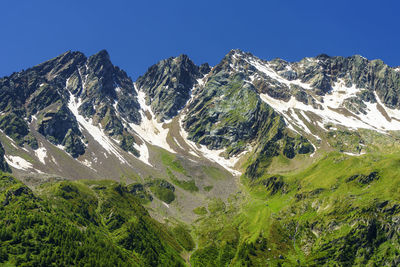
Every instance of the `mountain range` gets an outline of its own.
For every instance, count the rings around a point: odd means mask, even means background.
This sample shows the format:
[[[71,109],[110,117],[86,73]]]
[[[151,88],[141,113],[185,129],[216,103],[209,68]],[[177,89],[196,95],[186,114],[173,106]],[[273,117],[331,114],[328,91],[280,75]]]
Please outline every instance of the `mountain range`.
[[[0,168],[3,172],[0,185],[0,211],[5,219],[0,224],[0,239],[4,245],[0,253],[0,263],[32,266],[101,264],[122,265],[260,266],[379,265],[395,266],[400,263],[400,245],[398,235],[400,212],[399,174],[400,116],[400,68],[390,67],[380,60],[369,60],[361,56],[333,57],[323,54],[293,62],[277,59],[266,61],[241,50],[232,50],[215,66],[197,65],[186,55],[160,60],[134,82],[122,69],[113,64],[107,51],[103,50],[89,57],[80,52],[68,52],[31,68],[0,78]],[[69,245],[76,249],[76,255],[66,255],[64,241],[50,242],[49,231],[58,237],[62,228],[53,230],[55,222],[72,230],[67,234]],[[40,237],[34,237],[35,245],[22,243],[38,224],[50,228]],[[86,242],[93,254],[79,251],[79,242]],[[46,255],[32,248],[39,244],[47,249]],[[19,216],[30,223],[19,226]],[[107,254],[108,264],[101,257]],[[26,219],[33,213],[36,219]]]

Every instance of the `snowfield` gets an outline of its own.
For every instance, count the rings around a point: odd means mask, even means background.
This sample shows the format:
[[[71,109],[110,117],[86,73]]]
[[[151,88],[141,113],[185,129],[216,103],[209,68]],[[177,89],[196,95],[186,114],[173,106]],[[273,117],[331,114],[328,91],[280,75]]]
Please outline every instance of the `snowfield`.
[[[45,147],[41,147],[36,150],[35,149],[35,154],[36,156],[42,164],[45,164],[45,160],[47,157],[47,151]]]
[[[92,124],[92,119],[87,121],[83,116],[79,114],[78,109],[82,102],[81,99],[77,99],[71,92],[70,94],[70,98],[68,103],[68,107],[71,111],[77,120],[80,125],[92,136],[94,140],[100,144],[109,154],[113,154],[123,163],[128,164],[128,163],[118,150],[119,149],[104,132],[101,128],[100,125],[96,126]]]
[[[5,158],[7,163],[12,167],[16,169],[23,170],[27,171],[25,170],[33,169],[33,165],[31,163],[24,159],[18,156],[6,155]]]
[[[136,89],[138,94],[138,101],[140,105],[141,109],[142,120],[140,125],[137,125],[131,122],[129,125],[140,137],[150,144],[163,148],[172,153],[177,153],[170,146],[167,142],[167,137],[169,132],[169,128],[164,128],[167,123],[161,123],[157,122],[155,116],[150,107],[150,106],[146,105],[145,98],[145,94],[143,91]],[[146,113],[150,114],[151,119],[146,116]]]

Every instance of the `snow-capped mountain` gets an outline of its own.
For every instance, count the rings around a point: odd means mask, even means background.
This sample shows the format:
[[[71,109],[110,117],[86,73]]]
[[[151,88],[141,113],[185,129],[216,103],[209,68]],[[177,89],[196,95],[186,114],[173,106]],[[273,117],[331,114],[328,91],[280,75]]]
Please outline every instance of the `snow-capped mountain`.
[[[275,157],[280,155],[289,159],[300,157],[315,157],[325,151],[338,150],[345,153],[357,155],[373,150],[376,145],[372,142],[375,136],[389,140],[397,140],[396,132],[400,130],[400,72],[395,68],[391,68],[378,59],[370,61],[360,56],[345,57],[332,57],[321,55],[314,58],[305,58],[299,62],[289,62],[279,59],[268,61],[262,60],[249,53],[233,50],[226,55],[219,64],[211,68],[206,64],[197,67],[186,55],[163,60],[149,68],[145,74],[134,83],[124,71],[113,65],[107,52],[103,50],[87,59],[81,52],[68,52],[32,68],[0,79],[0,119],[1,139],[5,152],[5,161],[19,174],[44,173],[71,178],[98,178],[115,177],[132,172],[144,177],[165,170],[160,153],[167,153],[179,158],[188,165],[205,165],[212,164],[228,171],[235,176],[245,172],[253,176],[269,166]]]

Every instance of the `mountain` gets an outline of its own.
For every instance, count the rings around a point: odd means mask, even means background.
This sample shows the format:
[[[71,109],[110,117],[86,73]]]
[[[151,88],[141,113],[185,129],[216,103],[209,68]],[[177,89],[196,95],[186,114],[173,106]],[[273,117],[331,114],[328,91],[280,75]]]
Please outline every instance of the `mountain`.
[[[349,57],[331,57],[325,54],[295,62],[278,59],[266,61],[246,52],[232,49],[214,68],[207,64],[197,65],[186,55],[164,59],[152,66],[134,82],[123,70],[113,64],[107,51],[103,50],[89,57],[79,52],[68,52],[36,66],[0,79],[0,171],[13,174],[21,183],[6,173],[5,178],[22,187],[32,205],[45,205],[54,198],[62,203],[53,210],[38,210],[38,218],[47,217],[46,212],[52,212],[57,218],[69,207],[68,214],[83,214],[85,220],[70,217],[65,219],[65,224],[94,229],[95,236],[99,234],[116,255],[125,255],[130,263],[160,265],[168,261],[196,266],[251,265],[328,265],[336,262],[340,265],[398,264],[399,245],[397,235],[398,198],[396,170],[400,134],[400,72],[378,60],[369,60],[357,55]],[[149,243],[132,246],[114,241],[128,228],[108,229],[107,216],[114,216],[114,210],[127,210],[122,225],[138,212],[143,215],[143,235],[155,237]],[[9,246],[1,253],[11,255],[4,260],[17,265],[30,259],[18,260],[28,252],[14,253]],[[2,186],[4,216],[17,217],[8,206],[8,196],[16,194]],[[153,242],[158,243],[160,231],[171,237],[170,241],[155,249]],[[145,251],[162,249],[166,253],[148,256],[136,256]],[[70,209],[77,202],[91,206],[88,211]],[[83,264],[90,260],[70,261],[63,255],[64,264]],[[30,251],[34,260],[41,260],[38,253]],[[102,204],[108,202],[107,212],[102,212]],[[21,241],[7,238],[8,244]],[[67,193],[59,193],[59,188],[67,188]],[[85,240],[91,244],[93,236],[87,236]],[[107,186],[99,191],[104,179]],[[64,249],[45,243],[53,249]],[[187,248],[181,242],[193,244]]]

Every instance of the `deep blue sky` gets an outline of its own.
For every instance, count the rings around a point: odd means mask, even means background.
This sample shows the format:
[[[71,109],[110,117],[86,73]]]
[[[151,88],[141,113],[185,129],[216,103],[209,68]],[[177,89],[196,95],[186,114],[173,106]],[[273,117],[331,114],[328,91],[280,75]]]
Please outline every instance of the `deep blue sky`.
[[[319,0],[262,0],[232,1],[221,0],[179,1],[169,0],[127,1],[117,0],[107,1],[71,0],[67,1],[41,0],[0,1],[0,77],[37,64],[54,57],[68,50],[78,50],[90,55],[102,49],[108,49],[113,63],[124,69],[134,79],[145,72],[149,66],[164,58],[186,53],[198,64],[205,62],[215,65],[231,49],[237,48],[250,52],[263,59],[281,58],[291,61],[296,61],[307,56],[315,56],[321,53],[346,56],[360,54],[370,59],[380,58],[393,67],[400,65],[400,6],[399,1]]]

